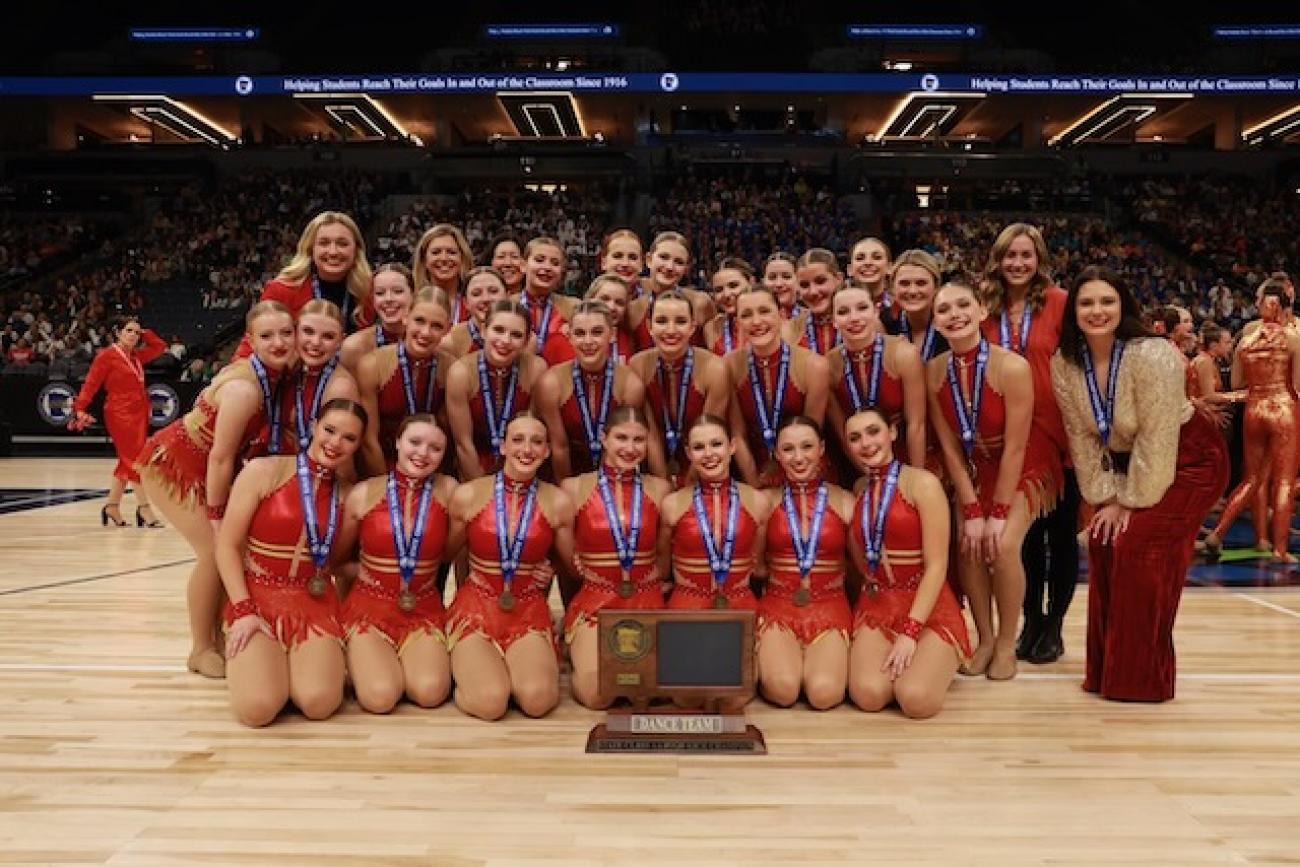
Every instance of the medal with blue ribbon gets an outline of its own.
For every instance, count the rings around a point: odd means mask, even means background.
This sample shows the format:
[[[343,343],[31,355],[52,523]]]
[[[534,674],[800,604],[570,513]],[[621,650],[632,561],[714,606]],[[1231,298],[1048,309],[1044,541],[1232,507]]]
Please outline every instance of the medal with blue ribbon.
[[[483,349],[484,345],[482,334],[477,322],[471,318],[467,323],[467,329],[470,335],[472,344],[472,350],[479,350]]]
[[[250,364],[258,380],[263,399],[264,409],[270,429],[269,440],[267,447],[268,454],[275,455],[279,454],[281,447],[281,410],[278,385],[273,389],[270,382],[269,374],[265,365],[259,357],[254,354],[250,358]]]
[[[783,501],[787,526],[790,533],[800,577],[800,585],[794,596],[794,603],[800,607],[806,606],[811,599],[810,574],[817,558],[821,529],[828,499],[828,489],[825,482],[820,482],[815,500],[807,537],[802,534],[802,518],[800,510],[796,507],[790,485],[783,485]]]
[[[975,447],[982,402],[982,391],[990,352],[988,343],[982,338],[979,343],[969,403],[962,394],[961,377],[958,364],[958,355],[956,351],[951,352],[948,361],[947,369],[949,387],[959,428],[959,436],[966,455],[969,461]]]
[[[397,344],[397,360],[403,386],[408,415],[413,415],[421,412],[432,413],[436,385],[438,360],[436,353],[429,358],[429,377],[426,385],[423,404],[417,405],[415,391],[416,378],[411,371],[411,365],[406,350],[404,341]]]
[[[490,382],[485,351],[478,354],[478,368],[480,391],[483,400],[484,414],[488,427],[490,440],[494,455],[499,455],[503,440],[505,427],[512,415],[519,372],[519,360],[513,362],[500,409],[498,411],[495,393]]]
[[[1008,310],[1004,308],[1001,314],[999,329],[999,341],[1001,346],[1023,355],[1027,351],[1030,332],[1032,325],[1032,307],[1026,299],[1022,313],[1019,332],[1017,337],[1013,338],[1010,319]]]
[[[326,387],[339,362],[339,354],[335,353],[322,369],[309,407],[304,407],[303,401],[306,370],[302,371],[295,388],[295,422],[298,441],[298,449],[301,453],[306,451],[311,439],[311,424],[316,419]]]
[[[432,478],[425,479],[421,485],[419,501],[410,533],[406,534],[403,522],[403,506],[395,473],[390,473],[386,481],[388,510],[400,577],[400,590],[398,596],[398,606],[404,613],[415,609],[416,597],[411,588],[418,560],[419,551],[425,533],[428,515],[433,493]]]
[[[864,553],[870,575],[874,581],[884,550],[885,528],[888,512],[896,491],[901,470],[901,462],[895,458],[884,475],[880,498],[873,505],[873,486],[869,485],[864,494],[865,499],[861,513],[861,527],[864,543]]]
[[[819,354],[824,353],[821,344],[819,326],[814,323],[814,315],[810,310],[804,321],[804,330],[808,348]],[[837,329],[835,329],[829,346],[825,347],[827,350],[842,343],[842,338]]]
[[[339,500],[335,495],[335,484],[332,477],[321,485],[328,484],[329,509],[326,529],[323,536],[319,525],[314,493],[312,489],[311,472],[305,451],[296,455],[296,472],[309,550],[317,572],[308,580],[308,591],[314,598],[323,596],[329,584],[324,573],[338,528]]]
[[[554,307],[553,298],[548,294],[542,307],[541,318],[536,330],[537,340],[537,354],[541,356],[551,335],[549,331],[549,324]],[[525,290],[520,297],[520,304],[529,313],[529,325],[532,326],[532,315],[531,296]]]
[[[928,361],[933,357],[937,331],[932,317],[927,326],[920,350],[922,361]],[[901,332],[910,343],[912,339],[911,325],[905,310],[899,318]]]
[[[720,550],[714,535],[711,522],[704,503],[701,487],[697,482],[692,498],[694,512],[709,562],[714,586],[713,608],[726,608],[729,604],[725,588],[731,569],[736,539],[740,504],[740,495],[733,481],[727,480],[729,496],[723,542]]]
[[[768,403],[763,382],[759,374],[755,353],[751,346],[748,359],[749,379],[754,404],[763,440],[769,453],[774,452],[777,428],[781,420],[790,365],[791,350],[789,344],[782,340],[776,381],[771,404]]]
[[[724,353],[729,353],[735,349],[735,343],[733,333],[733,324],[730,317],[724,315],[722,327],[722,334]]]
[[[507,518],[508,508],[505,487],[504,471],[499,471],[496,476],[494,486],[494,501],[497,544],[503,585],[503,590],[498,599],[500,610],[510,612],[515,606],[515,598],[512,593],[512,584],[520,562],[537,497],[538,484],[535,477],[530,483],[522,505],[519,521],[514,536],[510,537]]]
[[[1115,340],[1112,346],[1107,374],[1106,397],[1103,403],[1096,377],[1096,372],[1090,353],[1086,349],[1083,354],[1084,375],[1093,416],[1103,447],[1101,463],[1103,471],[1109,471],[1113,468],[1109,450],[1109,438],[1113,430],[1119,368],[1125,349],[1125,341]]]
[[[642,501],[643,483],[639,472],[633,471],[633,483],[627,532],[624,533],[622,521],[618,513],[617,504],[607,476],[603,470],[597,470],[597,484],[611,531],[621,570],[621,579],[618,588],[619,597],[631,598],[635,591],[631,576],[638,545],[642,522]]]
[[[656,363],[656,376],[658,380],[663,401],[662,410],[664,433],[667,450],[667,457],[670,461],[677,454],[681,443],[685,421],[687,399],[693,375],[694,357],[694,350],[688,347],[683,360],[683,368],[675,391],[670,393],[667,374],[661,352]],[[670,416],[669,408],[670,404],[675,410],[675,415]]]
[[[594,466],[599,467],[602,453],[600,438],[605,428],[614,389],[615,363],[612,356],[607,360],[603,376],[603,386],[596,415],[593,419],[584,373],[576,359],[572,364],[573,395],[578,407],[588,450]]]
[[[843,375],[851,400],[854,412],[859,412],[865,409],[874,408],[878,405],[879,388],[882,374],[885,343],[883,335],[877,334],[873,342],[872,353],[872,367],[868,384],[868,393],[865,403],[862,398],[856,375],[854,354],[842,345],[843,363]]]

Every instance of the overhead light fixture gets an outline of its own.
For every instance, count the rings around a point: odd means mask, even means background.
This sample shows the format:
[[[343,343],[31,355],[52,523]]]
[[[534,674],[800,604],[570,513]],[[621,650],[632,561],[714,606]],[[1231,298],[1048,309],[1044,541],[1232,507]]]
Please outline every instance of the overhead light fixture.
[[[498,100],[507,113],[515,127],[517,136],[526,139],[578,139],[587,137],[583,120],[577,103],[568,91],[531,91],[502,93],[498,94]]]
[[[165,130],[182,141],[190,143],[206,143],[214,146],[227,147],[236,141],[236,136],[219,125],[214,121],[186,104],[160,94],[96,94],[93,98],[96,102],[119,105],[141,120]]]
[[[1282,140],[1290,136],[1300,128],[1300,103],[1282,111],[1253,126],[1242,131],[1242,139],[1248,145],[1253,147],[1269,140]]]
[[[1110,98],[1075,120],[1048,141],[1048,146],[1069,145],[1102,141],[1127,127],[1139,125],[1162,108],[1171,105],[1171,101],[1191,99],[1194,94],[1124,93]]]
[[[903,98],[874,136],[875,140],[919,140],[947,134],[969,110],[985,97],[985,93],[967,93],[932,91],[913,91]]]
[[[315,105],[319,105],[320,109],[337,123],[349,130],[354,138],[369,141],[389,139],[407,140],[420,147],[424,142],[412,134],[377,100],[365,93],[347,93],[313,94],[297,93],[293,97]]]

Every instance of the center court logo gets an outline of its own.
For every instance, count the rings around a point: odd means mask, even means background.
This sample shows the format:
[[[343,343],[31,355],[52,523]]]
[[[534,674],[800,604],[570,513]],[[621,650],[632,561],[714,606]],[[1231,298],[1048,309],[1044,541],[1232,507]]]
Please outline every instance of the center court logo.
[[[39,393],[37,399],[37,411],[42,420],[54,427],[65,427],[73,414],[73,403],[75,395],[71,387],[64,382],[53,382],[46,385]]]
[[[178,416],[180,403],[178,394],[171,386],[163,383],[156,383],[148,387],[147,391],[150,404],[150,413],[149,417],[150,425],[155,428],[161,428],[171,423]]]

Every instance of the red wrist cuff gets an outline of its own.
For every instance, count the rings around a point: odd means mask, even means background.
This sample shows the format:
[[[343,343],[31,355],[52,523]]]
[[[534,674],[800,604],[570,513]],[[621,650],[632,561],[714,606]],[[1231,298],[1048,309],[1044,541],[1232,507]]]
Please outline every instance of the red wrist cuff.
[[[920,635],[924,628],[924,624],[913,618],[908,616],[901,619],[895,630],[900,634],[907,636],[915,641],[919,640]]]
[[[209,520],[223,520],[226,509],[226,504],[223,503],[218,505],[207,505],[207,516]]]
[[[1009,517],[1010,509],[1010,504],[1004,503],[994,503],[989,512],[989,517],[994,519],[1005,520]]]
[[[977,501],[962,506],[962,515],[965,520],[976,520],[984,517],[982,508],[979,502]]]
[[[256,604],[251,597],[242,600],[231,605],[231,621],[232,623],[246,616],[258,614],[258,609]]]

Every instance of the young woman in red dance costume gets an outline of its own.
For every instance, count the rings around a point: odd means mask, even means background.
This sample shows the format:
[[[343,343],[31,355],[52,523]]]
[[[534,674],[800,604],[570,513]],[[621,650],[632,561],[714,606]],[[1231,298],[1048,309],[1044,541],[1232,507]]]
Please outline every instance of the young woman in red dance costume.
[[[892,308],[893,303],[890,295],[889,278],[893,265],[889,248],[883,241],[874,237],[865,237],[856,242],[850,250],[849,265],[849,276],[868,291],[883,316]]]
[[[610,311],[612,324],[611,343],[611,354],[619,365],[625,364],[636,352],[634,338],[626,328],[627,308],[631,300],[630,291],[627,284],[614,275],[602,274],[593,280],[584,296],[585,300],[602,302]]]
[[[715,314],[713,303],[706,293],[682,286],[692,261],[686,237],[678,233],[669,231],[656,234],[647,254],[648,277],[640,282],[641,294],[629,307],[627,326],[635,337],[637,349],[642,352],[653,347],[653,340],[650,331],[649,311],[654,298],[667,291],[678,290],[688,298],[697,327],[702,328]]]
[[[736,302],[740,295],[754,286],[755,278],[752,268],[742,259],[730,257],[722,260],[712,279],[713,299],[719,312],[704,327],[703,342],[705,347],[720,357],[724,357],[732,351],[744,345],[744,337],[736,322]]]
[[[834,252],[821,248],[813,248],[804,253],[796,262],[796,283],[803,312],[786,324],[784,336],[787,341],[823,356],[830,356],[841,342],[841,337],[833,321],[832,300],[835,294],[846,282]]]
[[[453,325],[442,341],[441,348],[454,359],[458,360],[468,354],[482,349],[488,314],[495,303],[508,297],[508,287],[503,276],[492,267],[479,266],[469,272],[463,296],[470,316],[464,321]]]
[[[376,323],[347,336],[343,343],[341,361],[342,365],[355,375],[358,371],[361,359],[377,349],[398,342],[404,334],[405,324],[414,300],[413,278],[409,269],[400,263],[387,263],[376,268],[372,281],[372,301],[376,310]]]
[[[533,340],[533,352],[550,366],[572,359],[573,352],[566,335],[577,300],[559,293],[569,257],[558,240],[547,237],[537,237],[528,242],[524,251],[524,288],[516,299],[526,312]]]

